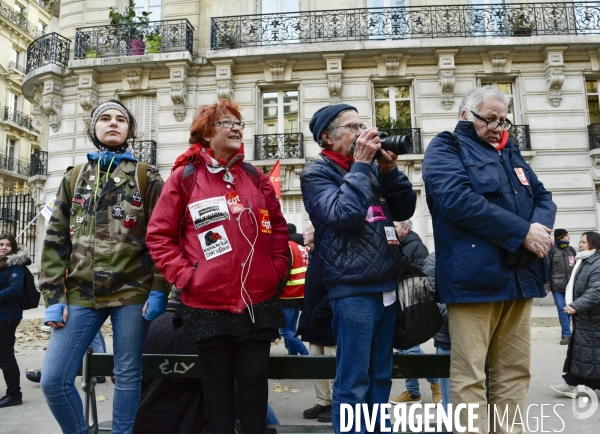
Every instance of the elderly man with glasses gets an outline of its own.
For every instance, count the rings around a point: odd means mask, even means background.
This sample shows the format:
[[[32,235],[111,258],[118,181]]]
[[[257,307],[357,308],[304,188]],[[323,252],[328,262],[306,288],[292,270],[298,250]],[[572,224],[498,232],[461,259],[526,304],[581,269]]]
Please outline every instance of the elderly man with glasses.
[[[452,344],[450,382],[452,404],[479,404],[475,426],[482,432],[488,432],[485,372],[486,356],[489,362],[490,432],[508,432],[505,419],[501,429],[499,420],[493,421],[494,405],[501,416],[508,409],[508,422],[524,414],[530,378],[530,322],[533,297],[545,297],[544,284],[548,279],[548,270],[543,258],[554,242],[549,233],[554,223],[556,208],[551,196],[507,135],[512,125],[507,118],[508,96],[490,85],[467,92],[458,111],[459,121],[453,133],[443,132],[430,142],[425,155],[423,171],[428,206],[432,216],[436,257],[436,288],[440,301],[446,304],[449,316],[449,327]],[[466,410],[461,413],[461,421],[466,423]]]
[[[367,404],[372,410],[375,404],[387,403],[391,387],[392,355],[392,343],[397,313],[395,292],[400,256],[393,220],[402,221],[411,217],[415,211],[416,197],[409,179],[397,169],[397,155],[382,149],[376,128],[367,128],[362,122],[356,108],[346,104],[338,104],[319,109],[308,124],[314,139],[323,149],[321,156],[310,161],[301,175],[301,185],[305,207],[315,228],[314,257],[322,271],[323,284],[328,287],[329,302],[334,314],[332,326],[337,345],[337,368],[332,397],[332,419],[335,432],[340,433],[340,404],[350,404],[354,410],[356,404]],[[355,429],[354,420],[349,421],[347,412],[344,425],[351,423]],[[360,430],[351,432],[365,432],[364,418]]]

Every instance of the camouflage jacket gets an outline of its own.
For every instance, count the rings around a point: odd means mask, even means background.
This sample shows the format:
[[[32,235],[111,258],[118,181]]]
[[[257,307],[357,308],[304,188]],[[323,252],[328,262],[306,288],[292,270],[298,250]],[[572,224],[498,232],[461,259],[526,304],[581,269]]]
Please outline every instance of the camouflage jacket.
[[[151,289],[169,292],[170,287],[154,265],[145,242],[147,225],[162,188],[163,180],[155,167],[148,166],[146,197],[142,199],[136,179],[136,162],[123,160],[106,179],[106,171],[98,172],[98,162],[87,163],[82,167],[74,195],[70,191],[70,181],[74,170],[69,170],[63,178],[58,190],[53,211],[48,225],[42,251],[40,283],[40,288],[47,306],[59,303],[95,308],[133,304],[145,302]]]

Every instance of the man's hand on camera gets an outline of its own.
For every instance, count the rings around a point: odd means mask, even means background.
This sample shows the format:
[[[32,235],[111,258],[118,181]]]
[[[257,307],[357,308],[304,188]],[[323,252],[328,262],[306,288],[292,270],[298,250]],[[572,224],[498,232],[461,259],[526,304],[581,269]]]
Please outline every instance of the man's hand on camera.
[[[378,136],[378,128],[370,128],[363,131],[358,137],[355,142],[355,147],[353,157],[355,162],[360,162],[370,164],[375,154],[381,147],[380,140]]]
[[[396,162],[398,157],[395,153],[381,149],[377,155],[376,160],[379,166],[381,173],[388,173],[392,171],[396,166]]]
[[[545,226],[539,223],[532,223],[528,233],[522,244],[526,249],[536,254],[541,259],[548,251],[553,244],[553,238],[548,234],[552,231]]]

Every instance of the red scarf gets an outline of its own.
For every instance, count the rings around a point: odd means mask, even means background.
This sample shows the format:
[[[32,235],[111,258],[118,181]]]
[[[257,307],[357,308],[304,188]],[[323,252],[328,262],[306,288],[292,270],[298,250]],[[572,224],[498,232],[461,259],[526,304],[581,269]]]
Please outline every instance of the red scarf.
[[[501,134],[501,138],[499,144],[496,148],[497,151],[500,151],[506,146],[509,136],[508,132],[505,130],[503,130]]]
[[[350,165],[355,161],[352,157],[343,155],[339,153],[333,152],[335,151],[325,149],[321,153],[322,155],[327,157],[347,171],[351,170],[350,169]]]

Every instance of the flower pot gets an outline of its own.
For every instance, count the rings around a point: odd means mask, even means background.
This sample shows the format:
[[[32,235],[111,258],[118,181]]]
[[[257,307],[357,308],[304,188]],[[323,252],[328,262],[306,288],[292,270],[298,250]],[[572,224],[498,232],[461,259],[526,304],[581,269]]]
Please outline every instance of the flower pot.
[[[130,43],[130,55],[133,56],[143,55],[145,51],[146,45],[147,44],[143,41],[138,39],[132,39]]]
[[[147,54],[151,54],[160,53],[161,51],[162,40],[162,36],[160,35],[155,35],[155,36],[148,38],[146,42]]]
[[[522,29],[518,30],[514,30],[513,32],[513,36],[522,37],[527,36],[531,36],[532,32],[532,30],[530,29]]]

